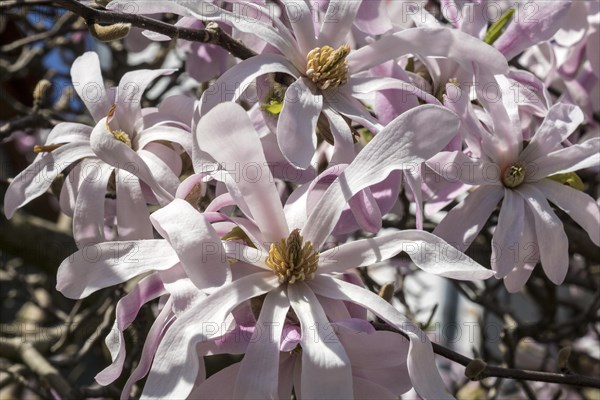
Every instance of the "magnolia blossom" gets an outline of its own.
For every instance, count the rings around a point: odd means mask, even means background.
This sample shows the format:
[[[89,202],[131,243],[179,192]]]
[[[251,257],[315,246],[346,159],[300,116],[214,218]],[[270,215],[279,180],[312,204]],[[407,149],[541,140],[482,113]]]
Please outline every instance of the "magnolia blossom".
[[[120,239],[152,238],[152,229],[148,219],[147,203],[167,203],[172,200],[179,182],[178,176],[181,171],[180,152],[185,151],[191,153],[191,136],[188,128],[174,117],[158,110],[142,110],[139,103],[146,87],[159,76],[170,74],[174,70],[140,70],[126,73],[116,88],[104,89],[97,53],[89,52],[76,59],[71,70],[74,88],[97,123],[92,127],[77,123],[62,123],[56,126],[47,137],[45,145],[39,147],[40,153],[31,165],[14,178],[5,195],[5,213],[9,219],[17,209],[47,191],[55,178],[67,168],[72,167],[65,180],[60,197],[61,209],[73,218],[73,229],[75,240],[79,246],[106,240],[105,225],[105,195],[109,186],[116,194],[117,234]],[[182,98],[174,98],[172,102],[181,106]],[[165,109],[174,108],[172,104],[165,104]],[[164,141],[174,145],[167,145],[158,141]]]
[[[462,152],[443,152],[429,160],[428,165],[444,177],[477,186],[457,207],[453,208],[433,232],[462,249],[468,248],[498,204],[503,199],[496,229],[493,236],[491,264],[497,278],[503,278],[507,289],[512,292],[519,290],[528,279],[538,260],[549,279],[556,284],[562,283],[568,271],[568,241],[561,222],[550,206],[548,200],[564,211],[589,234],[595,244],[600,246],[600,210],[597,201],[580,190],[561,183],[565,181],[577,186],[573,173],[580,169],[600,166],[600,137],[566,147],[561,145],[583,121],[583,114],[578,107],[559,103],[553,106],[529,142],[523,143],[517,108],[511,96],[503,96],[504,103],[490,111],[494,130],[490,132],[468,112],[462,113],[465,125],[478,130],[479,140],[473,140],[477,158],[470,158]]]

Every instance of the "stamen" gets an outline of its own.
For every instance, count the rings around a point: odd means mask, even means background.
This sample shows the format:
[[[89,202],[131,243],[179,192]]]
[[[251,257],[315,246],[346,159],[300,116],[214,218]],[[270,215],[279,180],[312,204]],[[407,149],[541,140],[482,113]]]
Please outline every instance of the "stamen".
[[[525,165],[518,163],[505,169],[502,177],[502,181],[505,186],[509,188],[514,188],[522,184],[525,178]]]
[[[318,267],[319,254],[313,248],[313,244],[309,241],[303,244],[303,237],[299,234],[299,229],[294,229],[287,239],[283,239],[278,243],[272,243],[266,263],[275,273],[278,276],[281,283],[285,282],[292,284],[297,281],[303,281],[307,279],[312,279]]]
[[[328,88],[334,88],[347,83],[348,67],[346,58],[350,51],[350,46],[346,44],[341,46],[336,50],[329,46],[318,47],[310,51],[307,56],[307,69],[306,74],[320,89],[324,90]]]
[[[106,129],[112,134],[114,138],[131,148],[132,144],[129,135],[123,131],[119,129],[118,130],[114,130],[110,127],[109,123],[115,113],[117,105],[113,104],[109,110],[106,121]]]

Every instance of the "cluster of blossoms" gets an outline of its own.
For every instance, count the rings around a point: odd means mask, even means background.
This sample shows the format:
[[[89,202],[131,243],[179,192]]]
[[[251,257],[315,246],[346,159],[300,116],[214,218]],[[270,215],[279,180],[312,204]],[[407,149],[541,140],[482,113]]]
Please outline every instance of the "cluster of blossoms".
[[[210,45],[181,43],[191,77],[211,83],[198,100],[181,94],[167,97],[155,108],[142,108],[140,100],[148,84],[174,70],[141,70],[125,73],[117,87],[105,88],[97,55],[91,51],[77,58],[71,69],[73,85],[97,124],[60,123],[52,130],[34,162],[12,181],[5,198],[6,217],[45,192],[60,173],[67,174],[60,193],[61,210],[73,219],[73,233],[80,250],[64,261],[58,270],[57,289],[70,298],[83,298],[100,289],[134,280],[133,289],[118,302],[112,334],[105,340],[114,362],[95,377],[100,384],[109,385],[121,375],[126,357],[124,334],[143,305],[159,298],[157,316],[145,340],[143,352],[121,395],[127,399],[134,384],[147,376],[142,398],[291,398],[397,398],[412,389],[424,399],[450,398],[435,364],[432,345],[424,333],[383,298],[365,288],[353,269],[387,260],[403,252],[424,272],[458,280],[502,279],[511,293],[522,289],[538,262],[551,282],[561,284],[569,270],[568,239],[551,203],[565,212],[600,246],[600,206],[586,192],[575,171],[600,167],[600,140],[593,112],[598,112],[599,64],[600,9],[592,2],[535,2],[537,13],[530,15],[522,2],[505,1],[503,16],[494,20],[485,11],[488,1],[441,0],[446,24],[421,9],[417,12],[403,2],[327,0],[233,1],[229,2],[128,0],[140,14],[172,13],[181,16],[178,26],[195,28],[214,21],[258,54],[237,63],[222,49]],[[403,185],[415,205],[416,229],[381,232],[383,216],[393,210]],[[489,270],[464,254],[499,205]],[[243,359],[208,377],[203,356],[238,353]],[[458,201],[431,233],[422,230],[425,218]],[[368,311],[404,334],[373,329]],[[564,79],[565,95],[554,100],[548,92],[548,84]],[[517,59],[538,75],[508,65]],[[118,10],[126,1],[112,1],[107,8]],[[165,40],[160,34],[146,33],[151,40]]]

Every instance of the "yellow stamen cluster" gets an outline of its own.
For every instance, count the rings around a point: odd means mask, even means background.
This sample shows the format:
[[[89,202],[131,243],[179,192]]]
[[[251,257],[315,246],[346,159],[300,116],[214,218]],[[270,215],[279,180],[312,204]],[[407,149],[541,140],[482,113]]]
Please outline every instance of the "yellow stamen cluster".
[[[318,266],[319,254],[313,248],[313,244],[309,241],[303,244],[303,238],[299,232],[299,228],[292,231],[287,239],[283,239],[278,243],[271,244],[268,257],[266,263],[275,273],[278,276],[281,283],[285,282],[292,284],[297,281],[302,281],[313,278]]]
[[[514,188],[522,184],[525,178],[525,169],[524,165],[518,163],[505,169],[502,177],[502,181],[505,186],[509,188]]]
[[[109,126],[109,120],[114,114],[116,110],[116,104],[113,104],[109,110],[106,121],[106,128],[112,135],[116,140],[120,141],[126,145],[131,148],[132,144],[129,135],[120,129],[114,130]]]
[[[347,83],[348,67],[346,58],[350,51],[350,47],[346,44],[341,46],[336,50],[329,46],[318,47],[310,51],[307,56],[307,69],[306,74],[320,89],[324,90],[330,88],[334,88]]]

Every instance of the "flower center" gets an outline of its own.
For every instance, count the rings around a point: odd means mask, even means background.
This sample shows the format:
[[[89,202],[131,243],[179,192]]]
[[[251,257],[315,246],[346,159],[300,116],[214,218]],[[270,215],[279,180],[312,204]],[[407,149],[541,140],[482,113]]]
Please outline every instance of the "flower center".
[[[297,281],[302,281],[312,278],[318,266],[319,254],[313,248],[313,244],[309,241],[303,244],[303,238],[299,232],[299,228],[292,231],[287,239],[283,239],[278,243],[271,244],[268,257],[266,263],[275,273],[278,276],[281,283],[286,282],[292,284]]]
[[[522,184],[525,178],[525,169],[524,165],[518,163],[505,169],[502,177],[502,181],[505,186],[509,188],[514,188]]]
[[[132,144],[129,135],[120,129],[114,130],[110,127],[109,123],[112,119],[115,113],[116,109],[116,104],[113,104],[109,110],[106,121],[106,128],[113,136],[116,140],[120,141],[126,145],[131,148]]]
[[[350,51],[350,46],[346,44],[341,46],[336,50],[329,46],[318,47],[310,51],[307,56],[307,69],[306,74],[320,89],[324,90],[328,88],[334,88],[346,83],[347,81],[348,67],[346,58]]]

